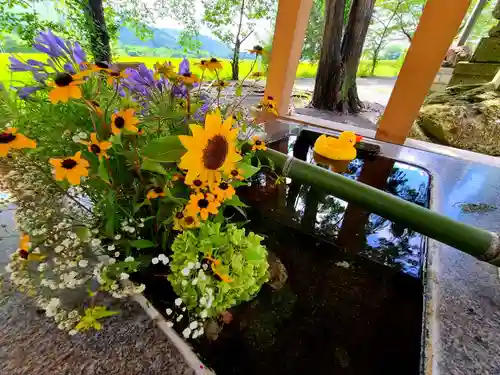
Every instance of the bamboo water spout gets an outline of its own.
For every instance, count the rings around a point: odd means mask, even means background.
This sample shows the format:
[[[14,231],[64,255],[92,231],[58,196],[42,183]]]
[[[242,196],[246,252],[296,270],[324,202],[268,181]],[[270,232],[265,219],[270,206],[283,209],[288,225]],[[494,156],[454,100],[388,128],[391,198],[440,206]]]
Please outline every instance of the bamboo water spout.
[[[322,188],[343,200],[361,205],[368,210],[385,218],[405,225],[424,235],[463,251],[481,260],[500,265],[500,241],[498,235],[489,231],[459,222],[433,211],[362,183],[350,179],[341,175],[270,149],[260,152],[274,162],[278,168],[282,170],[284,175],[307,182],[312,185]]]

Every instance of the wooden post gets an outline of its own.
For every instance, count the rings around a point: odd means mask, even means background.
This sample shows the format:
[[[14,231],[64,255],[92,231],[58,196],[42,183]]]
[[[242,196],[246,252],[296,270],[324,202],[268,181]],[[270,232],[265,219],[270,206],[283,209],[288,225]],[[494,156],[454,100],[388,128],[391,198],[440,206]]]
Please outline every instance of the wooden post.
[[[271,95],[277,104],[279,116],[287,114],[297,69],[299,62],[313,0],[280,0],[279,3],[270,61],[265,92],[266,97]]]
[[[414,121],[439,69],[448,49],[456,35],[469,7],[471,0],[428,0],[422,15],[411,45],[409,49],[387,107],[378,126],[376,138],[383,141],[400,144],[404,143]]]

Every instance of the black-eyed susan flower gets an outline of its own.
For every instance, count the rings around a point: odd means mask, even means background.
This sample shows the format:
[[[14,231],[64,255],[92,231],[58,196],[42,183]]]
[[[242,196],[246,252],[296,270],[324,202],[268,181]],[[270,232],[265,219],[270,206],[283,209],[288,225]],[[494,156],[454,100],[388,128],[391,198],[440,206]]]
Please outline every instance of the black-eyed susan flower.
[[[91,71],[94,72],[99,72],[103,71],[106,72],[110,72],[110,68],[108,63],[106,62],[102,62],[98,61],[93,64],[87,64]]]
[[[185,178],[185,176],[184,175],[180,173],[177,173],[173,175],[171,179],[172,182],[180,181],[184,182]]]
[[[259,109],[261,109],[268,112],[275,114],[273,115],[278,115],[277,111],[277,107],[276,102],[275,102],[273,97],[272,96],[268,96],[261,100],[259,107]]]
[[[100,105],[97,101],[93,100],[89,102],[91,103],[90,104],[92,109],[99,117],[102,117],[103,113],[102,109],[101,109]]]
[[[132,133],[137,133],[138,129],[135,125],[139,123],[139,120],[135,116],[135,111],[132,107],[127,109],[123,110],[113,114],[111,118],[111,126],[113,134],[120,134],[122,131],[124,129]]]
[[[54,169],[54,176],[57,181],[63,181],[65,178],[71,185],[79,185],[81,181],[81,177],[88,176],[88,170],[89,164],[87,160],[81,158],[81,152],[77,152],[74,156],[60,159],[52,158],[48,161],[53,165]]]
[[[206,68],[210,70],[210,71],[214,71],[218,69],[222,69],[222,63],[216,58],[212,57],[211,59],[206,62]]]
[[[185,229],[195,228],[199,227],[200,223],[199,218],[195,215],[185,215],[182,222],[182,227]]]
[[[159,187],[155,187],[155,188],[149,190],[146,197],[149,200],[154,199],[165,196],[165,192],[164,192],[163,188]]]
[[[255,71],[257,72],[253,72],[251,75],[252,78],[256,78],[258,79],[262,78],[266,76],[266,73],[265,72]]]
[[[240,180],[240,181],[245,179],[242,174],[244,172],[240,169],[234,169],[230,172],[229,176],[231,179],[236,180]]]
[[[205,126],[191,124],[190,127],[193,136],[179,136],[179,139],[187,151],[182,157],[178,168],[187,170],[186,181],[190,186],[196,178],[208,182],[209,186],[217,184],[221,179],[222,172],[229,174],[234,169],[237,162],[241,160],[241,156],[236,149],[236,139],[238,130],[232,128],[232,116],[227,117],[223,123],[220,112],[218,109],[216,112],[206,115]]]
[[[114,81],[118,81],[121,79],[130,77],[128,76],[130,75],[122,71],[116,71],[112,70],[108,72],[108,77],[107,81],[109,85],[112,85]]]
[[[265,53],[265,52],[262,46],[258,45],[256,45],[251,49],[247,50],[249,53],[259,55],[264,55]]]
[[[252,136],[252,143],[251,141],[252,147],[252,151],[261,150],[265,151],[267,148],[267,147],[264,141],[261,140],[258,136],[254,136],[253,138]]]
[[[31,243],[30,236],[26,234],[22,234],[20,238],[19,244],[18,253],[21,258],[26,260],[43,261],[47,257],[40,254],[37,254],[30,251],[31,245]]]
[[[186,72],[186,73],[178,75],[178,79],[186,85],[192,85],[200,82],[200,78],[196,75],[190,72]]]
[[[230,86],[229,82],[227,82],[222,80],[218,80],[212,85],[215,87],[220,90],[221,90]]]
[[[10,149],[36,148],[36,142],[17,132],[17,128],[8,128],[3,130],[0,134],[0,157],[6,157]]]
[[[208,61],[203,59],[198,63],[193,64],[199,66],[202,71],[203,71],[209,67],[207,65]]]
[[[209,214],[217,215],[218,211],[218,207],[220,204],[215,198],[212,194],[206,193],[198,193],[190,196],[190,200],[185,209],[185,213],[190,216],[194,216],[199,215],[202,220],[207,220]]]
[[[212,189],[212,193],[218,197],[216,198],[220,201],[224,201],[224,200],[232,198],[235,194],[235,190],[232,185],[225,181],[221,181],[217,186]]]
[[[64,72],[65,73],[57,73],[53,83],[50,84],[50,86],[54,87],[49,94],[49,98],[53,104],[60,102],[66,103],[70,99],[79,99],[82,97],[82,93],[80,87],[78,86],[84,82],[79,74],[72,75],[68,73]]]
[[[174,214],[174,216],[173,220],[174,224],[173,229],[177,231],[182,231],[186,229],[194,228],[199,226],[200,222],[197,216],[192,216],[182,211],[179,211]]]
[[[194,179],[191,184],[189,184],[190,187],[197,192],[199,192],[208,188],[208,186],[207,182],[200,179]]]
[[[94,131],[90,136],[90,142],[87,142],[81,141],[81,143],[87,145],[89,153],[90,152],[91,152],[100,158],[105,157],[103,158],[109,159],[109,157],[106,152],[106,151],[112,147],[112,143],[108,141],[103,141],[99,142],[97,138],[97,135]]]
[[[155,72],[154,77],[155,79],[159,79],[161,75],[162,75],[167,78],[174,78],[178,75],[175,72],[175,66],[170,62],[165,61],[164,63],[160,63],[158,62],[154,64]]]

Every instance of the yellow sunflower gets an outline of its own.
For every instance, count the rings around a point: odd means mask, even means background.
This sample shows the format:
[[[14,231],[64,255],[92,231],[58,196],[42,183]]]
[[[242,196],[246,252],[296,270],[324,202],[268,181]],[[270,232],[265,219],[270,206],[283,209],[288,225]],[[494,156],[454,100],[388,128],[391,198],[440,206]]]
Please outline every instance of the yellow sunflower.
[[[235,190],[232,185],[228,184],[227,182],[223,181],[216,187],[212,190],[212,193],[216,196],[218,200],[223,201],[231,198],[236,194]]]
[[[206,68],[210,70],[210,71],[214,71],[218,69],[222,69],[222,63],[216,58],[212,57],[211,59],[206,62]]]
[[[108,141],[105,141],[99,142],[97,138],[97,134],[95,132],[90,134],[90,142],[86,142],[82,141],[80,142],[88,146],[88,151],[98,156],[99,160],[103,157],[107,159],[109,159],[109,157],[106,152],[106,151],[112,147],[112,143]]]
[[[179,139],[187,151],[182,157],[178,168],[187,170],[186,181],[190,186],[195,179],[199,179],[206,182],[211,186],[219,182],[221,178],[221,173],[229,174],[235,167],[236,162],[240,161],[242,157],[236,150],[236,138],[239,130],[232,128],[233,117],[231,115],[222,122],[220,111],[218,109],[215,113],[207,114],[204,127],[194,124],[189,125],[193,136],[179,136]]]
[[[199,214],[202,220],[207,220],[210,213],[216,215],[218,212],[218,207],[220,204],[215,198],[212,194],[206,194],[199,192],[201,193],[194,194],[190,196],[190,200],[185,209],[185,213],[190,216],[195,216]]]
[[[265,52],[262,46],[258,45],[256,45],[251,49],[247,50],[248,52],[252,54],[261,55],[261,56],[265,54]]]
[[[199,179],[194,179],[191,184],[189,184],[190,187],[197,192],[199,192],[207,189],[208,185],[206,181],[203,181]]]
[[[200,81],[199,77],[192,73],[188,72],[177,76],[179,80],[183,82],[186,85],[192,85],[196,83],[199,83]]]
[[[78,74],[72,75],[68,73],[64,72],[65,73],[57,73],[53,83],[48,85],[54,87],[49,94],[49,98],[52,104],[55,104],[59,102],[67,103],[69,99],[80,99],[82,95],[81,89],[77,86],[83,83],[82,76]]]
[[[252,143],[251,141],[252,147],[252,151],[261,150],[265,151],[267,148],[267,147],[264,141],[261,140],[258,136],[254,136],[253,138],[252,136]]]
[[[0,135],[0,157],[6,157],[10,149],[36,148],[36,142],[17,132],[17,128],[6,128]]]
[[[53,165],[54,169],[55,178],[57,181],[61,181],[65,179],[71,184],[76,185],[80,185],[81,177],[88,176],[88,170],[89,164],[87,160],[81,158],[81,152],[77,152],[74,156],[61,159],[52,158],[48,161]]]
[[[241,181],[245,179],[242,174],[244,172],[240,169],[232,169],[229,175],[231,179],[235,180],[239,180]]]
[[[149,190],[146,197],[148,200],[155,199],[160,197],[164,197],[165,195],[164,189],[160,187],[156,187],[154,188]]]
[[[136,111],[132,108],[127,108],[129,109],[122,110],[112,115],[111,120],[112,124],[111,125],[113,134],[119,134],[124,129],[132,133],[137,133],[138,129],[135,125],[139,123],[139,120],[134,116]]]
[[[118,81],[117,82],[121,79],[129,77],[129,74],[126,73],[122,71],[116,71],[112,70],[108,73],[109,75],[107,81],[109,85],[112,85],[114,81]]]

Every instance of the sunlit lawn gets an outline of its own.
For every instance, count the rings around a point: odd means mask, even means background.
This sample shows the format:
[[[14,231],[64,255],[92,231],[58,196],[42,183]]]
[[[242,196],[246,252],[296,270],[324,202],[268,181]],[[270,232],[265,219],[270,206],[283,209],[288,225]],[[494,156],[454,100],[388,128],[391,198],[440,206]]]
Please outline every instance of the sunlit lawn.
[[[8,60],[9,53],[0,53],[0,80],[7,88],[11,83],[15,86],[30,80],[31,75],[28,73],[17,73],[11,74],[8,68],[9,63]],[[401,67],[401,63],[397,61],[382,60],[375,71],[375,76],[388,77],[397,76]],[[297,78],[314,78],[316,74],[317,64],[308,62],[301,62],[297,70]],[[121,56],[117,58],[117,62],[141,62],[150,68],[158,61],[166,60],[158,57],[141,57]],[[240,80],[247,75],[253,63],[253,60],[242,60],[240,63]],[[231,77],[231,66],[229,60],[222,60],[223,64],[223,69],[220,73],[220,79],[227,79]],[[30,59],[43,60],[46,55],[40,54],[19,54],[19,57],[25,60]],[[361,61],[358,75],[368,75],[370,63],[368,61]],[[166,58],[178,67],[182,58]],[[192,64],[192,72],[201,76],[201,71],[198,66]],[[260,69],[257,63],[254,70]],[[192,59],[193,63],[199,61],[196,59]]]

